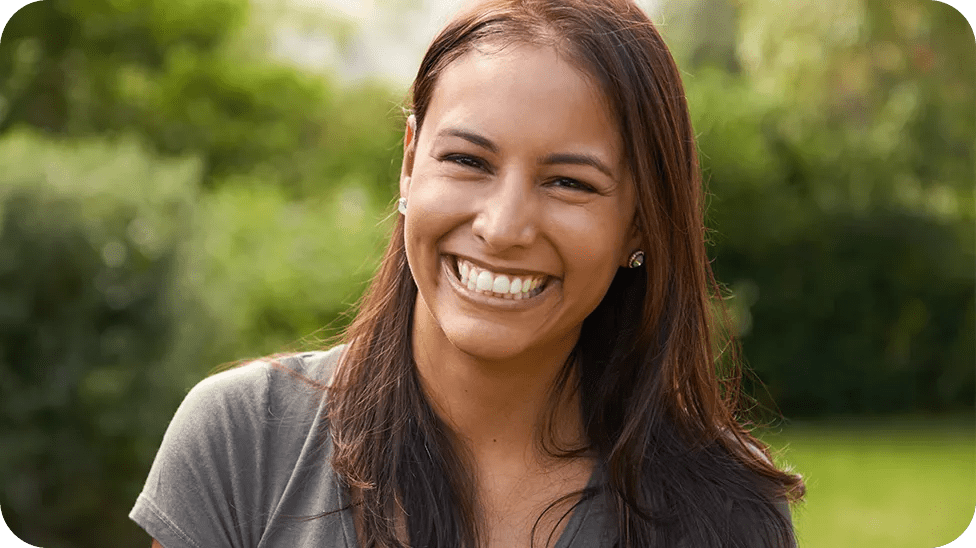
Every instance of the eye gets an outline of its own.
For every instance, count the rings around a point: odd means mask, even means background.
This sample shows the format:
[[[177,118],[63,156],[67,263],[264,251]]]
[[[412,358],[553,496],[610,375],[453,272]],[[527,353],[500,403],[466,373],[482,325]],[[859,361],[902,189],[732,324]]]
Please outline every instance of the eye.
[[[551,181],[551,185],[564,188],[586,192],[596,192],[596,189],[592,186],[588,184],[572,178],[561,177]]]
[[[450,153],[441,157],[441,161],[450,162],[460,165],[460,166],[483,170],[487,169],[486,164],[479,158],[465,154],[455,153]]]

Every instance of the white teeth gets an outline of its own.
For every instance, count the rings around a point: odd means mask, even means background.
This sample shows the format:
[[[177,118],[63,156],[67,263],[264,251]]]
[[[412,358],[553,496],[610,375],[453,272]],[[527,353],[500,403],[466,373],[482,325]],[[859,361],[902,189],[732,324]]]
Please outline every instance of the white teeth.
[[[522,286],[522,280],[518,278],[514,278],[511,282],[508,291],[512,294],[516,294],[521,292]]]
[[[495,296],[501,298],[519,300],[533,296],[538,293],[537,289],[542,285],[544,277],[527,277],[523,278],[501,274],[497,274],[484,270],[458,258],[457,263],[457,271],[459,275],[461,285],[466,287],[470,290],[488,294],[496,294]]]
[[[500,276],[495,277],[492,288],[492,292],[505,294],[509,292],[510,283],[508,277],[503,275],[498,275]]]
[[[488,291],[492,289],[493,285],[493,281],[491,273],[487,271],[482,271],[478,274],[477,281],[477,289],[480,291]]]

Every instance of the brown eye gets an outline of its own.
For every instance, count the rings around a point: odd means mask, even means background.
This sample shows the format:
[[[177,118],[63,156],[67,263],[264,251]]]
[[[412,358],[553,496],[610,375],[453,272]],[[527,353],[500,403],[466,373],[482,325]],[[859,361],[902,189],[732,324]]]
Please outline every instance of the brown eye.
[[[587,192],[595,192],[595,190],[592,186],[575,179],[569,178],[557,178],[550,183],[555,186],[560,187]]]
[[[463,154],[447,154],[440,161],[452,162],[462,166],[477,169],[486,169],[484,162],[475,157]]]

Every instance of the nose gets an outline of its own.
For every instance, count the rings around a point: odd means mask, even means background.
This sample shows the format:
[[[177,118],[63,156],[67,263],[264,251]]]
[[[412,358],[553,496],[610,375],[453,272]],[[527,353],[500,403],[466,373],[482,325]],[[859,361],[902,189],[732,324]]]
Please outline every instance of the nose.
[[[479,210],[473,222],[472,229],[475,235],[493,251],[498,252],[515,247],[528,247],[536,239],[538,214],[535,200],[532,193],[533,183],[527,176],[515,174],[496,180],[495,192],[487,193],[479,204]]]

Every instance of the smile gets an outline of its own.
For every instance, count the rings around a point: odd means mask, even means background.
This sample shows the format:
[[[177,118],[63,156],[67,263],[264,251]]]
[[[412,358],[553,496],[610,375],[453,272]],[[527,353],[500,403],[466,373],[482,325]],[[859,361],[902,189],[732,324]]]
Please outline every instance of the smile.
[[[545,289],[549,276],[541,274],[530,275],[493,272],[458,257],[454,257],[454,266],[453,271],[461,286],[465,287],[470,291],[492,297],[510,300],[523,300],[537,296]]]

